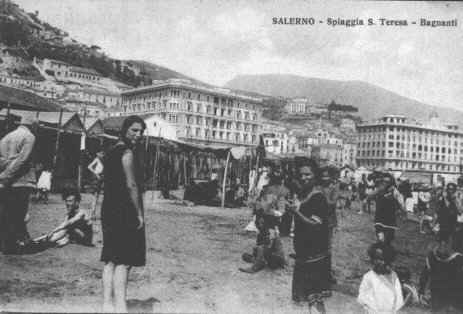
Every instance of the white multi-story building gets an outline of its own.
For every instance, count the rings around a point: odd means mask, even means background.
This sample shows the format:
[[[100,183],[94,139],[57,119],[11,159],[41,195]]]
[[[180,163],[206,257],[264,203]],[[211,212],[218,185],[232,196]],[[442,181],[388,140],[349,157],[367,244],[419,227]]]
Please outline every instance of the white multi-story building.
[[[84,88],[77,90],[68,90],[65,96],[67,101],[74,101],[91,102],[100,104],[107,108],[116,107],[120,105],[121,96],[117,93],[113,93],[109,91]]]
[[[341,162],[342,166],[349,166],[355,168],[357,163],[356,164],[357,148],[357,144],[352,142],[344,142],[342,145],[342,157]]]
[[[39,60],[34,57],[34,64],[40,69],[49,75],[54,76],[57,80],[64,81],[68,81],[84,83],[94,83],[96,84],[100,82],[101,78],[99,73],[92,69],[75,66],[66,63],[58,60],[48,59]]]
[[[327,112],[327,106],[323,104],[320,104],[312,102],[307,98],[294,98],[288,100],[286,106],[285,104],[285,109],[287,113],[291,115],[312,114],[321,114]]]
[[[287,129],[276,121],[267,121],[263,123],[262,131],[262,135],[266,151],[275,154],[284,154],[289,152],[289,139]]]
[[[357,125],[358,135],[358,143],[357,164],[367,168],[382,167],[396,171],[416,171],[434,174],[445,174],[460,175],[463,153],[463,133],[454,125],[444,125],[440,124],[436,115],[434,114],[427,125],[396,115],[388,115],[374,122]]]
[[[222,88],[205,86],[193,83],[189,80],[171,79],[164,81],[156,81],[154,85],[146,86],[123,91],[121,95],[121,115],[153,113],[176,126],[178,130],[178,138],[186,141],[207,144],[216,143],[238,145],[258,145],[259,135],[261,131],[262,99],[241,94]]]
[[[288,100],[288,101],[285,107],[286,112],[290,114],[306,114],[306,108],[309,102],[307,98],[295,98]]]

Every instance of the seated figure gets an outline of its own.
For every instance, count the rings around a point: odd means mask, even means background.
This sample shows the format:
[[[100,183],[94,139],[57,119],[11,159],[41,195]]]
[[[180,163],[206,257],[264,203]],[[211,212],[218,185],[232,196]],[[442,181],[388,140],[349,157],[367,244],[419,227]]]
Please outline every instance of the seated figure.
[[[79,208],[81,197],[80,193],[75,189],[67,189],[62,193],[62,197],[65,202],[67,211],[66,216],[63,222],[45,237],[51,246],[63,246],[71,242],[88,246],[92,246],[92,241],[93,233],[91,221],[89,215]]]

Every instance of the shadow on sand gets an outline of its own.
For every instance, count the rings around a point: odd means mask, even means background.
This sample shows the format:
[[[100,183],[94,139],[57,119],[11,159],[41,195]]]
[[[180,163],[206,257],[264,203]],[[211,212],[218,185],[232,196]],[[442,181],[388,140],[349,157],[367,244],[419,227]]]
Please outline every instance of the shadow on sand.
[[[160,302],[159,300],[153,297],[144,300],[132,299],[127,300],[127,305],[129,314],[130,313],[152,313],[153,311],[153,305]]]

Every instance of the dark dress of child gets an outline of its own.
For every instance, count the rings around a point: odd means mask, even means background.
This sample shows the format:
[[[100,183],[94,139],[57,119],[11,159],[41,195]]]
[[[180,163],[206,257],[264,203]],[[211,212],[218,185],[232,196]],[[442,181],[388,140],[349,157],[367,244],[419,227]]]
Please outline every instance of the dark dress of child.
[[[144,266],[146,261],[146,253],[145,228],[137,229],[138,223],[137,212],[130,195],[122,163],[122,157],[125,151],[132,148],[124,143],[118,142],[110,151],[106,156],[104,167],[104,196],[101,213],[101,217],[103,234],[103,247],[101,257],[101,261],[106,262],[112,262],[117,265],[140,266]],[[135,167],[140,200],[142,199],[141,194],[141,183],[137,174],[140,168],[136,163]],[[135,163],[137,158],[133,158]]]

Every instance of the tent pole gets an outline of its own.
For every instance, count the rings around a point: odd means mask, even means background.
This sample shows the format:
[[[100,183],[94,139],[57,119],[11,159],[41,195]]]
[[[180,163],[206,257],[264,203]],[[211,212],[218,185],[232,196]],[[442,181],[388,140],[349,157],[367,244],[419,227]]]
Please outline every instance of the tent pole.
[[[53,162],[53,174],[52,178],[55,179],[56,170],[57,160],[57,156],[59,148],[59,143],[61,131],[62,124],[63,110],[62,108],[60,111],[58,124],[57,131],[57,135],[56,139],[54,155]]]
[[[87,110],[85,108],[83,119],[84,131],[81,135],[81,146],[79,150],[79,154],[78,173],[78,179],[77,186],[79,191],[81,190],[82,180],[83,169],[82,165],[84,152],[85,148],[85,140],[86,142],[85,134],[86,130],[85,129],[86,118],[87,114]],[[83,143],[83,148],[82,145],[82,141]]]
[[[224,173],[222,189],[222,198],[221,207],[224,208],[225,200],[225,196],[227,173],[229,161],[230,159],[231,152],[229,149],[227,156]]]
[[[9,102],[7,104],[7,113],[6,118],[5,133],[8,133],[10,128],[10,114],[11,106]]]
[[[158,143],[156,143],[156,149],[154,162],[153,169],[153,187],[152,200],[154,200],[154,191],[156,190],[157,186],[157,177],[156,179],[157,171],[157,167],[159,155],[159,151],[160,147]]]
[[[186,159],[186,155],[188,154],[184,153],[183,156],[184,157],[183,160],[184,176],[184,184],[186,188],[187,185],[187,174]]]

